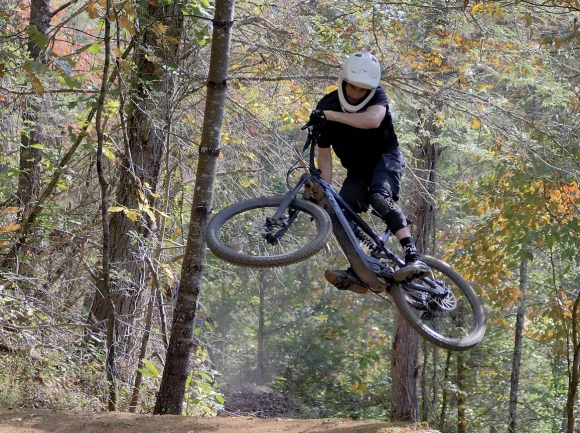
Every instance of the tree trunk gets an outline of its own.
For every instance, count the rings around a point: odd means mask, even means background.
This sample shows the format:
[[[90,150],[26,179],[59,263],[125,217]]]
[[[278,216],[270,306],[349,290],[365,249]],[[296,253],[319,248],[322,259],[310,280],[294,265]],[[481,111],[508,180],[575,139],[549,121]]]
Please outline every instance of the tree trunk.
[[[394,339],[392,347],[392,382],[391,397],[392,401],[391,410],[391,420],[396,421],[417,422],[419,418],[419,355],[420,337],[410,326],[399,311],[397,317],[395,325]]]
[[[37,117],[40,112],[41,108],[34,100],[30,100],[27,108],[26,106],[23,122],[25,131],[21,135],[20,171],[19,180],[19,198],[26,209],[28,209],[38,194],[40,183],[40,164],[42,157],[42,150],[31,147],[32,144],[42,144],[41,125],[37,123]],[[51,4],[50,0],[31,0],[30,9],[30,27],[34,26],[37,32],[44,35],[48,33],[50,27],[51,13]],[[38,38],[29,37],[28,42],[28,50],[31,58],[36,62],[47,63],[43,52],[44,47],[40,47],[36,41]],[[28,215],[26,210],[22,214]]]
[[[110,47],[111,35],[111,0],[107,0],[104,21],[105,32],[104,37],[105,57],[100,91],[95,116],[95,128],[97,136],[97,146],[96,161],[97,171],[101,193],[101,210],[103,241],[102,246],[102,267],[97,284],[99,291],[108,302],[105,317],[107,321],[106,346],[107,353],[106,360],[106,377],[108,388],[108,408],[112,411],[117,409],[117,396],[114,378],[114,362],[116,351],[114,340],[115,318],[111,301],[110,260],[110,236],[108,215],[109,202],[108,183],[106,179],[103,161],[103,150],[105,142],[104,120],[103,116],[108,87],[108,82],[111,53]]]
[[[467,405],[467,391],[465,388],[465,381],[466,371],[463,352],[457,352],[457,410],[458,422],[457,433],[468,433],[468,424],[465,417]]]
[[[147,3],[147,13],[140,17],[146,23],[154,19],[161,22],[166,28],[167,44],[159,43],[159,36],[154,33],[153,26],[146,26],[141,43],[135,50],[134,62],[138,71],[132,86],[125,137],[125,150],[120,172],[115,204],[134,211],[132,219],[123,212],[113,212],[110,221],[111,244],[110,248],[111,266],[120,277],[113,278],[111,296],[116,316],[121,318],[117,323],[115,339],[118,349],[118,360],[123,359],[122,365],[117,361],[116,373],[127,381],[134,370],[135,356],[132,352],[136,341],[132,325],[140,310],[140,300],[145,284],[147,261],[150,257],[149,251],[132,233],[143,239],[152,235],[156,227],[152,209],[156,207],[155,195],[165,148],[166,132],[169,128],[169,107],[173,89],[173,74],[164,72],[164,65],[176,63],[183,21],[179,1],[161,6],[155,2]],[[91,310],[93,320],[102,320],[106,315],[107,301],[100,293],[96,293]],[[155,56],[148,55],[152,49]],[[155,62],[152,58],[163,59]]]
[[[22,120],[21,144],[19,165],[18,192],[18,199],[22,208],[20,215],[22,219],[27,219],[39,196],[41,184],[41,163],[43,154],[38,145],[43,144],[42,123],[39,118],[42,112],[40,100],[42,95],[27,97]],[[31,0],[30,7],[30,26],[35,28],[38,33],[47,35],[50,27],[51,15],[51,0]],[[39,46],[35,37],[29,37],[27,47],[31,59],[38,62],[47,63],[43,51],[44,47]]]
[[[521,294],[519,300],[516,320],[514,350],[510,386],[509,414],[508,419],[508,433],[516,433],[517,429],[517,408],[519,384],[520,370],[522,353],[523,331],[525,316],[525,305],[527,289],[527,272],[528,258],[523,258],[520,265],[520,290]]]
[[[422,343],[423,351],[423,356],[421,380],[421,395],[422,401],[421,422],[429,422],[434,407],[436,407],[437,398],[439,393],[438,384],[439,386],[439,380],[438,376],[439,372],[439,351],[437,347],[431,345],[424,339]],[[432,360],[429,360],[429,354],[431,351],[433,355]],[[428,372],[430,368],[432,372],[431,377],[428,377]]]
[[[578,392],[578,388],[580,381],[580,344],[578,336],[579,336],[579,318],[578,316],[580,308],[580,293],[579,293],[574,303],[571,328],[572,334],[572,339],[573,357],[571,369],[569,376],[568,393],[566,407],[566,421],[565,423],[566,433],[574,433],[575,420],[574,417],[576,397]]]
[[[448,387],[447,384],[449,380],[449,373],[451,365],[451,351],[447,351],[447,355],[445,365],[443,381],[444,387],[443,386],[442,401],[441,410],[439,418],[439,430],[443,431],[446,422],[447,404],[449,397]]]
[[[217,0],[215,6],[215,16],[213,22],[213,36],[207,90],[207,97],[196,178],[196,183],[186,249],[182,269],[180,287],[175,309],[173,325],[167,357],[159,392],[154,411],[155,414],[181,414],[190,356],[190,350],[193,346],[193,329],[201,287],[203,268],[205,263],[206,249],[204,233],[212,206],[213,193],[226,95],[231,38],[231,28],[233,24],[234,0]]]
[[[137,367],[137,371],[133,387],[133,391],[129,406],[129,412],[135,412],[139,401],[139,397],[143,374],[140,370],[145,366],[144,362],[151,332],[153,314],[156,298],[162,298],[158,295],[161,291],[158,277],[151,260],[148,263],[153,275],[150,295],[147,310],[140,348]]]
[[[422,141],[414,148],[413,153],[415,168],[420,174],[416,178],[426,179],[425,183],[421,185],[413,184],[413,191],[409,200],[409,214],[414,223],[413,235],[419,252],[423,253],[429,250],[428,243],[432,230],[434,215],[433,197],[435,189],[435,170],[438,156],[440,152],[437,145],[432,139],[441,133],[434,120],[434,113],[428,116],[419,111],[419,118],[418,135]],[[401,314],[397,314],[392,353],[392,407],[391,420],[396,421],[404,421],[417,422],[419,418],[418,372],[419,364],[420,338]]]
[[[258,330],[258,346],[256,384],[261,386],[264,385],[264,371],[265,367],[264,340],[265,304],[266,274],[266,270],[259,270],[259,287]]]

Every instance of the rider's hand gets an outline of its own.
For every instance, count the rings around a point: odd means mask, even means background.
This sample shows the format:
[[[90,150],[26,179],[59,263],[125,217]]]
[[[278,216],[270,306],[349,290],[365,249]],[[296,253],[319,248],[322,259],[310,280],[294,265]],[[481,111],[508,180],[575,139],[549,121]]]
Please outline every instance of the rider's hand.
[[[311,112],[308,124],[319,129],[323,127],[327,120],[323,110],[316,109]]]

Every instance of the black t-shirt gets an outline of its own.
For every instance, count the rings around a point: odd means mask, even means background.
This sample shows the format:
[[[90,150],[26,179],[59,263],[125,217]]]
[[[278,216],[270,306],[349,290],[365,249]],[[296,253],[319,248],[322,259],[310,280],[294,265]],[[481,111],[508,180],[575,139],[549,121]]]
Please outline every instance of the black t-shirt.
[[[379,127],[374,129],[360,129],[338,122],[328,121],[322,129],[318,147],[327,148],[331,146],[345,168],[350,169],[373,169],[381,154],[392,151],[398,147],[398,142],[392,121],[392,117],[389,111],[388,100],[384,90],[379,86],[371,99],[359,112],[364,112],[369,106],[380,105],[386,107],[387,111]],[[321,98],[316,108],[323,110],[342,111],[337,89]]]

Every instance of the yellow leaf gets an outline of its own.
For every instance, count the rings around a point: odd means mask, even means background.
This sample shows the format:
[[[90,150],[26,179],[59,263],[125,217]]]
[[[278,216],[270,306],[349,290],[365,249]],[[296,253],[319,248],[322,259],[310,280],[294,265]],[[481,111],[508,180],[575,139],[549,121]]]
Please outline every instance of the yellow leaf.
[[[124,211],[126,208],[122,206],[112,206],[108,208],[108,212],[117,212]]]
[[[164,263],[160,263],[161,265],[161,266],[166,273],[168,277],[172,280],[176,279],[175,278],[175,276],[172,270],[168,264]]]
[[[165,26],[161,23],[156,23],[151,26],[153,32],[158,35],[162,35],[166,33],[166,26]]]
[[[503,13],[499,5],[496,5],[496,7],[495,11],[498,19],[501,20],[503,19]]]
[[[148,208],[146,208],[145,211],[152,221],[155,221],[155,217],[152,211]]]
[[[131,221],[136,222],[138,219],[138,214],[134,211],[130,209],[124,209],[124,213]]]
[[[493,84],[479,84],[475,86],[476,89],[481,90],[491,89],[495,87],[495,85]]]
[[[21,211],[23,209],[20,207],[7,207],[0,210],[0,215],[4,215],[8,213],[16,213]]]
[[[145,58],[149,61],[153,63],[157,62],[158,63],[162,63],[163,61],[164,60],[156,56],[152,55],[145,55]]]
[[[165,218],[172,218],[169,215],[164,212],[161,211],[157,209],[154,209],[159,215]]]
[[[240,185],[246,188],[250,186],[250,182],[246,177],[242,177],[240,180]]]
[[[475,14],[476,13],[480,10],[483,9],[483,5],[479,4],[475,4],[472,8],[471,10],[471,14]]]
[[[28,73],[31,78],[31,83],[33,87],[39,94],[43,94],[44,93],[44,89],[40,81],[37,77],[32,71],[28,71]]]
[[[481,122],[478,118],[474,117],[471,122],[471,128],[474,129],[478,129],[480,127],[481,123]]]
[[[324,92],[328,93],[336,89],[336,85],[334,84],[328,86],[323,89]]]
[[[91,19],[97,19],[100,15],[95,3],[93,0],[89,0],[87,4],[87,10],[88,14]]]
[[[118,16],[117,20],[119,24],[120,27],[132,33],[134,32],[134,27],[128,16],[124,14]]]
[[[6,233],[15,231],[19,229],[20,227],[20,225],[15,223],[6,223],[8,224],[4,224],[0,225],[0,233]]]

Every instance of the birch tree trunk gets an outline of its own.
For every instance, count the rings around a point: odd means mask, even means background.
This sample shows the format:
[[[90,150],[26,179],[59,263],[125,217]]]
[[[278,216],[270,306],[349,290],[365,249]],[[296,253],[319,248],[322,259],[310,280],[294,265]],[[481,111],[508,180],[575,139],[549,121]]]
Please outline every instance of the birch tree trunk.
[[[213,203],[213,193],[224,110],[226,96],[231,39],[231,29],[233,25],[234,0],[217,0],[215,6],[211,55],[207,88],[207,96],[196,177],[196,183],[186,248],[181,274],[180,287],[175,309],[173,326],[164,370],[158,396],[154,410],[154,414],[181,414],[191,351],[193,344],[193,329],[201,287],[203,270],[206,256],[205,231]]]
[[[267,276],[267,270],[259,270],[259,296],[258,319],[258,336],[257,334],[258,342],[257,367],[256,378],[256,384],[260,386],[264,385],[265,369],[265,353],[264,349],[265,337],[264,333],[265,331],[265,295]]]
[[[522,353],[523,331],[526,309],[525,305],[527,289],[527,278],[528,258],[523,258],[520,265],[520,290],[521,294],[519,300],[516,319],[515,336],[514,348],[510,386],[509,414],[508,421],[508,433],[516,433],[517,429],[517,410],[520,370]]]

